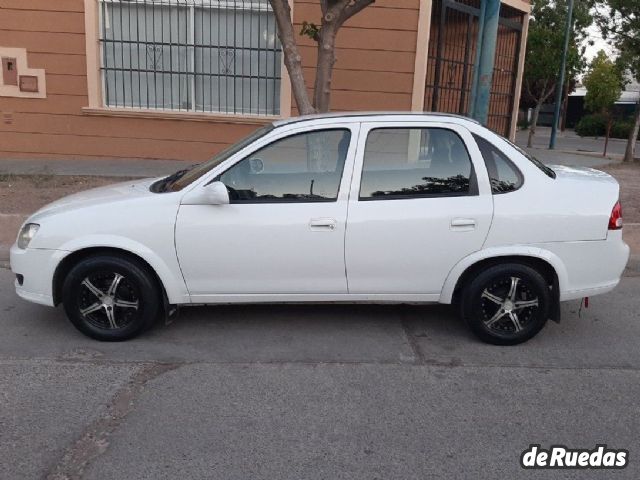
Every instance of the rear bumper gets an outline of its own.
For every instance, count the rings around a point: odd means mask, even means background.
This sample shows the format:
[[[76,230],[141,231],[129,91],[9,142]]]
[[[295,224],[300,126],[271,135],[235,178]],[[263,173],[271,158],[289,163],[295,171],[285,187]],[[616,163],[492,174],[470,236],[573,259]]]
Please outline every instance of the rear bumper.
[[[566,270],[566,278],[560,282],[560,301],[569,300],[606,293],[614,289],[618,284],[628,261],[630,252],[628,245],[622,239],[622,230],[608,232],[607,240],[597,241],[563,242],[536,245],[550,251],[560,258]]]
[[[48,306],[54,306],[53,293],[53,277],[57,267],[60,262],[69,252],[61,250],[43,249],[20,249],[14,244],[10,251],[10,258],[11,270],[16,274],[22,275],[22,285],[16,278],[15,285],[16,293],[22,298],[28,301]]]

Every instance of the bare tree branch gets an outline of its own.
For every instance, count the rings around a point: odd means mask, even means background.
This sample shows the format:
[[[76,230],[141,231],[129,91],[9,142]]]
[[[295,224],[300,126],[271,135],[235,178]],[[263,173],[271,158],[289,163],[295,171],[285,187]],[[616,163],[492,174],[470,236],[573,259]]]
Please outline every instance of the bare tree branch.
[[[343,23],[361,11],[368,6],[375,2],[375,0],[355,0],[346,7],[344,11],[344,16],[341,23]]]
[[[320,3],[322,15],[324,17],[329,8],[328,1],[329,0],[320,0]]]

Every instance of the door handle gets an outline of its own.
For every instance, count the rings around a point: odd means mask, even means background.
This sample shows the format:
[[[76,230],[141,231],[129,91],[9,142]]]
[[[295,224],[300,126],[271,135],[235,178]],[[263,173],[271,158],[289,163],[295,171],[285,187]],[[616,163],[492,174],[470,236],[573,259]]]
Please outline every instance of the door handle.
[[[450,226],[452,230],[471,230],[475,229],[476,225],[476,220],[469,218],[455,218],[451,220]]]
[[[311,219],[309,225],[311,230],[316,231],[332,231],[336,229],[337,223],[335,219],[331,218],[315,218]]]

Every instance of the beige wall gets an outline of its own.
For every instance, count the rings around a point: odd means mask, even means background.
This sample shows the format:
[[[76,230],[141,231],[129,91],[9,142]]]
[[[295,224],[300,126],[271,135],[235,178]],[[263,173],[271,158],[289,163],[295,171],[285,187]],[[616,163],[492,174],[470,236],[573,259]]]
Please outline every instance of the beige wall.
[[[258,127],[260,123],[253,122],[241,124],[215,121],[133,118],[87,115],[82,109],[88,106],[84,10],[83,0],[0,0],[0,46],[27,48],[29,67],[45,69],[47,79],[47,99],[28,99],[0,97],[0,156],[17,158],[24,157],[68,158],[73,157],[106,157],[180,159],[191,161],[200,161]]]
[[[264,122],[242,119],[230,121],[203,115],[166,118],[150,115],[135,117],[85,111],[89,104],[88,94],[84,6],[84,0],[0,0],[0,47],[27,48],[29,68],[45,69],[47,85],[46,98],[42,99],[0,97],[0,157],[44,157],[49,158],[104,157],[176,159],[201,161],[258,127]],[[377,0],[375,4],[349,21],[339,34],[332,104],[333,110],[411,110],[420,0]],[[295,0],[294,21],[298,32],[303,20],[318,22],[320,13],[317,0]],[[312,39],[300,38],[306,77],[309,84],[313,82],[316,47]]]
[[[332,87],[332,111],[371,110],[410,110],[418,23],[419,0],[377,0],[372,6],[368,7],[344,25],[339,34],[337,44],[337,59]],[[303,20],[316,23],[320,22],[320,12],[318,1],[306,0],[295,0],[294,21],[299,32]],[[313,85],[316,57],[316,43],[306,37],[300,39],[301,51],[308,85]]]

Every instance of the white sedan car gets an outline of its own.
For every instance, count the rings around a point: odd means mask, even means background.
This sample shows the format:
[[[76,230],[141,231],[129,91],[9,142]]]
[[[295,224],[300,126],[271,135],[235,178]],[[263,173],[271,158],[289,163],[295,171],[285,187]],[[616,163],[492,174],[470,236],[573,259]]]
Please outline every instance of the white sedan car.
[[[588,168],[546,167],[511,143],[472,120],[451,115],[374,113],[311,116],[279,121],[265,127],[206,162],[163,178],[123,183],[68,196],[41,209],[27,220],[10,252],[17,294],[27,300],[50,306],[62,303],[71,322],[83,333],[100,340],[124,340],[136,336],[179,305],[270,302],[378,302],[455,304],[472,331],[485,342],[514,345],[535,336],[549,318],[559,320],[559,302],[609,292],[618,284],[630,251],[623,241],[619,186],[611,176]]]

